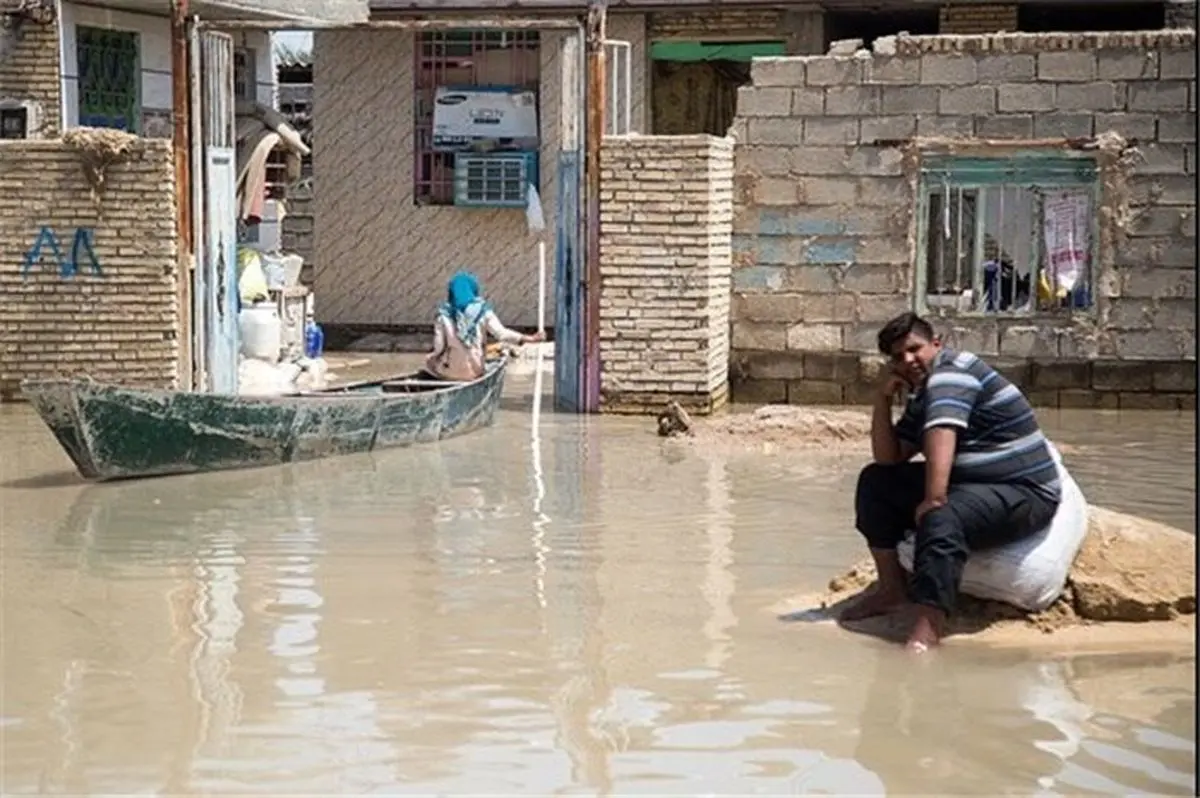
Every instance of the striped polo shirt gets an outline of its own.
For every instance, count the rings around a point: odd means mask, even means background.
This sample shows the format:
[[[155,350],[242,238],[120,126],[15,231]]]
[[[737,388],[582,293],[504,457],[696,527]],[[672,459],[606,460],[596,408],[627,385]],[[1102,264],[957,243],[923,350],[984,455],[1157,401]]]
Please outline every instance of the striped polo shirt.
[[[894,430],[901,440],[918,447],[922,446],[924,431],[937,427],[952,427],[958,431],[957,448],[950,478],[951,483],[1006,483],[1026,486],[1050,501],[1057,502],[1060,497],[1060,479],[1047,440],[1040,430],[1032,407],[1019,389],[975,355],[943,348],[934,359],[925,386],[911,396]]]

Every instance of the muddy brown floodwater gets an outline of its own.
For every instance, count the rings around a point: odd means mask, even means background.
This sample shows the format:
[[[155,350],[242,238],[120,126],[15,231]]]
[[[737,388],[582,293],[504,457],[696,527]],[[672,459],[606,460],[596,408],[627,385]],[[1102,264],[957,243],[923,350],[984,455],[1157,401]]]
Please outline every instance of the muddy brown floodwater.
[[[655,794],[824,792],[846,794],[1195,794],[1195,647],[1121,651],[996,649],[956,644],[922,660],[872,638],[781,621],[772,609],[782,597],[817,590],[861,553],[850,519],[850,491],[862,452],[743,453],[674,446],[655,437],[652,420],[543,415],[536,453],[530,435],[530,380],[512,379],[495,427],[440,445],[270,469],[85,487],[27,406],[0,406],[0,578],[2,585],[0,789],[4,794],[332,794],[336,793]],[[1195,531],[1193,421],[1189,414],[1043,413],[1048,432],[1073,449],[1067,460],[1086,492],[1111,507]]]

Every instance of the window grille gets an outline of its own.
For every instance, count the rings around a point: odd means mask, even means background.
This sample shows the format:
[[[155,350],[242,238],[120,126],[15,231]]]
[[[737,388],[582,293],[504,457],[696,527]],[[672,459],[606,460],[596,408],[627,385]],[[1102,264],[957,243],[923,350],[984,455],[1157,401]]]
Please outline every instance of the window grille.
[[[79,124],[83,126],[118,129],[132,133],[139,133],[141,116],[139,34],[133,32],[76,26],[76,45],[78,66]]]
[[[1054,155],[1021,155],[985,158],[927,156],[922,160],[919,187],[917,289],[919,311],[935,309],[948,313],[1019,315],[1042,311],[1087,309],[1091,307],[1097,239],[1098,170],[1094,158]]]
[[[454,201],[455,184],[454,153],[434,152],[432,147],[434,95],[439,86],[473,87],[509,86],[537,92],[540,84],[540,39],[537,31],[459,31],[422,32],[418,39],[415,56],[414,103],[414,203],[418,205],[451,205]]]

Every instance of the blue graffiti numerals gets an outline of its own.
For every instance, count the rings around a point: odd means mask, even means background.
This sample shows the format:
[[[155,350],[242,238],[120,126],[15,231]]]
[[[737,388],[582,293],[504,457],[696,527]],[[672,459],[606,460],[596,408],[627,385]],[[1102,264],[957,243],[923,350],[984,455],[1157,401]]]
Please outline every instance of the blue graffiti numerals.
[[[80,255],[86,255],[89,269],[95,276],[103,276],[103,271],[93,248],[94,232],[91,228],[76,228],[69,259],[64,257],[58,238],[50,228],[42,227],[32,247],[26,252],[21,272],[24,280],[35,265],[41,263],[45,255],[44,248],[48,248],[53,256],[58,267],[59,275],[62,279],[70,279],[80,272]]]

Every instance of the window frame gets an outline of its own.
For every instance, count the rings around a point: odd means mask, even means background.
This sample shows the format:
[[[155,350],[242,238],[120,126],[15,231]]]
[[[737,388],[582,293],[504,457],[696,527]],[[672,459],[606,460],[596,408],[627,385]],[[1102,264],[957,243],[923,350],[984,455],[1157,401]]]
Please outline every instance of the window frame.
[[[141,31],[123,28],[78,24],[74,26],[76,62],[76,120],[79,125],[95,126],[84,121],[86,116],[84,106],[84,74],[80,64],[80,53],[83,49],[82,40],[93,32],[110,36],[118,35],[131,37],[134,44],[133,75],[133,98],[134,108],[126,132],[140,136],[143,128],[142,115],[144,111],[142,78],[143,46]],[[109,127],[105,129],[120,129]]]
[[[1100,164],[1093,153],[1072,153],[1057,149],[1051,151],[1030,150],[984,155],[960,155],[937,152],[921,153],[918,166],[913,306],[919,315],[934,312],[953,317],[979,319],[1052,317],[1096,313],[1099,258],[1101,249],[1099,211],[1102,194],[1102,173]],[[1028,309],[988,310],[983,306],[966,310],[947,305],[929,305],[930,266],[931,197],[954,190],[975,195],[975,217],[970,261],[973,265],[971,287],[976,297],[982,296],[982,270],[986,231],[987,189],[1032,189],[1035,197],[1031,234],[1035,255],[1030,273],[1030,293],[1034,301]],[[1088,258],[1085,280],[1091,302],[1085,307],[1040,307],[1036,301],[1040,276],[1046,267],[1044,195],[1047,191],[1083,191],[1090,202]]]

